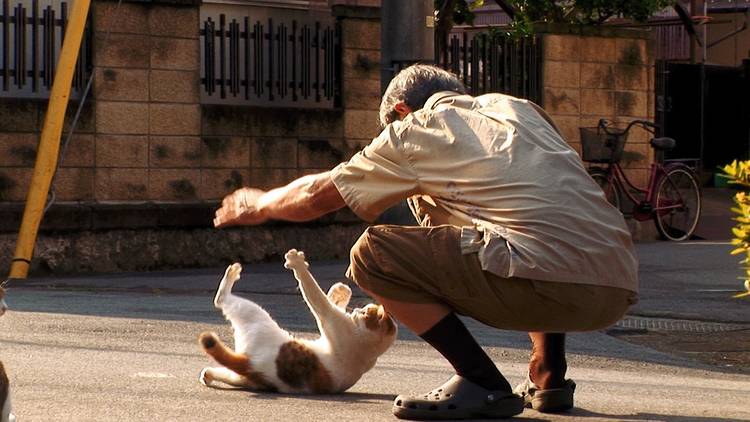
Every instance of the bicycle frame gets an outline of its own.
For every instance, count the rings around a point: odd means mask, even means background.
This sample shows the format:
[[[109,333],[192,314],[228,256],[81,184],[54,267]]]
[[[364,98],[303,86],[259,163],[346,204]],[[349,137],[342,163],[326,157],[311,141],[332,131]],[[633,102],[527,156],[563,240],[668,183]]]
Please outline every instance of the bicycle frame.
[[[646,188],[635,186],[628,178],[618,163],[610,163],[608,170],[609,178],[612,185],[617,185],[621,192],[625,193],[629,201],[635,205],[633,214],[633,218],[639,221],[644,221],[653,218],[654,213],[661,212],[682,207],[682,199],[676,204],[667,204],[660,206],[654,206],[654,197],[658,184],[662,178],[667,177],[667,172],[662,164],[655,163],[651,163],[648,184]],[[639,192],[642,198],[635,195],[634,192]]]

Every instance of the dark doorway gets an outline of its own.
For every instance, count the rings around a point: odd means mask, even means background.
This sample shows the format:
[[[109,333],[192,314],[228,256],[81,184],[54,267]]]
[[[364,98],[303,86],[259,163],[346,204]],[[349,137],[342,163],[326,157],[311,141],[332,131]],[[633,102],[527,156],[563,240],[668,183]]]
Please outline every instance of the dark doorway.
[[[748,159],[750,148],[750,62],[746,61],[744,66],[736,67],[668,62],[657,62],[656,72],[657,80],[656,118],[661,127],[661,136],[668,136],[677,140],[677,147],[666,155],[670,159],[700,159],[702,169],[708,172],[715,172],[717,167],[729,163],[735,159]]]

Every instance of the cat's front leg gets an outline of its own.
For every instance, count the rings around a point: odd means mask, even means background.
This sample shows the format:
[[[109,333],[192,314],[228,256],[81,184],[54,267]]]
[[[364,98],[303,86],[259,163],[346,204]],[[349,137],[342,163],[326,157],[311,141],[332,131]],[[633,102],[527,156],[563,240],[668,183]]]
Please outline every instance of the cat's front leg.
[[[240,277],[242,266],[238,263],[234,263],[227,268],[217,290],[214,300],[214,304],[217,309],[222,309],[226,297],[230,294],[234,284]]]
[[[350,287],[340,282],[333,284],[329,290],[327,296],[330,301],[339,308],[346,311],[346,306],[348,305],[352,295],[352,292]]]

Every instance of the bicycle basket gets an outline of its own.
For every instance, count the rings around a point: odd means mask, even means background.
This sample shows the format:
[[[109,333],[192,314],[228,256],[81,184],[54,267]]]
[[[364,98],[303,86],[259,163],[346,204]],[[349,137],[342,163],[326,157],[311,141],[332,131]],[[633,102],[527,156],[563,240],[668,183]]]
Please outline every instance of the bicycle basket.
[[[582,160],[587,162],[600,163],[616,163],[621,160],[625,143],[627,138],[627,132],[623,133],[607,133],[599,127],[579,127],[582,147]],[[617,129],[609,129],[610,132]]]

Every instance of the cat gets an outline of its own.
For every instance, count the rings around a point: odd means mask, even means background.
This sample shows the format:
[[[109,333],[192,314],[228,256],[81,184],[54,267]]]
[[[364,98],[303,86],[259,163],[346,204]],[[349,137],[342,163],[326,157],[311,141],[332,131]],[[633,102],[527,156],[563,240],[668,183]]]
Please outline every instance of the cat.
[[[2,362],[0,362],[0,408],[2,409],[0,412],[0,422],[15,422],[17,417],[12,413],[9,384],[9,380]],[[8,308],[5,301],[6,290],[0,285],[0,316],[4,315]]]
[[[239,279],[242,268],[237,262],[227,268],[214,298],[215,307],[221,310],[234,329],[235,351],[230,350],[212,331],[200,334],[199,342],[206,353],[223,367],[205,367],[200,374],[200,382],[207,387],[219,387],[218,382],[252,390],[288,393],[327,394],[343,392],[356,383],[362,375],[374,366],[378,358],[392,345],[397,335],[397,326],[381,305],[370,304],[347,313],[346,308],[352,294],[351,289],[343,283],[334,283],[326,296],[310,272],[303,252],[292,249],[286,253],[284,267],[293,271],[305,301],[317,321],[320,337],[314,340],[297,338],[281,328],[264,309],[253,302],[230,293],[234,283]]]

